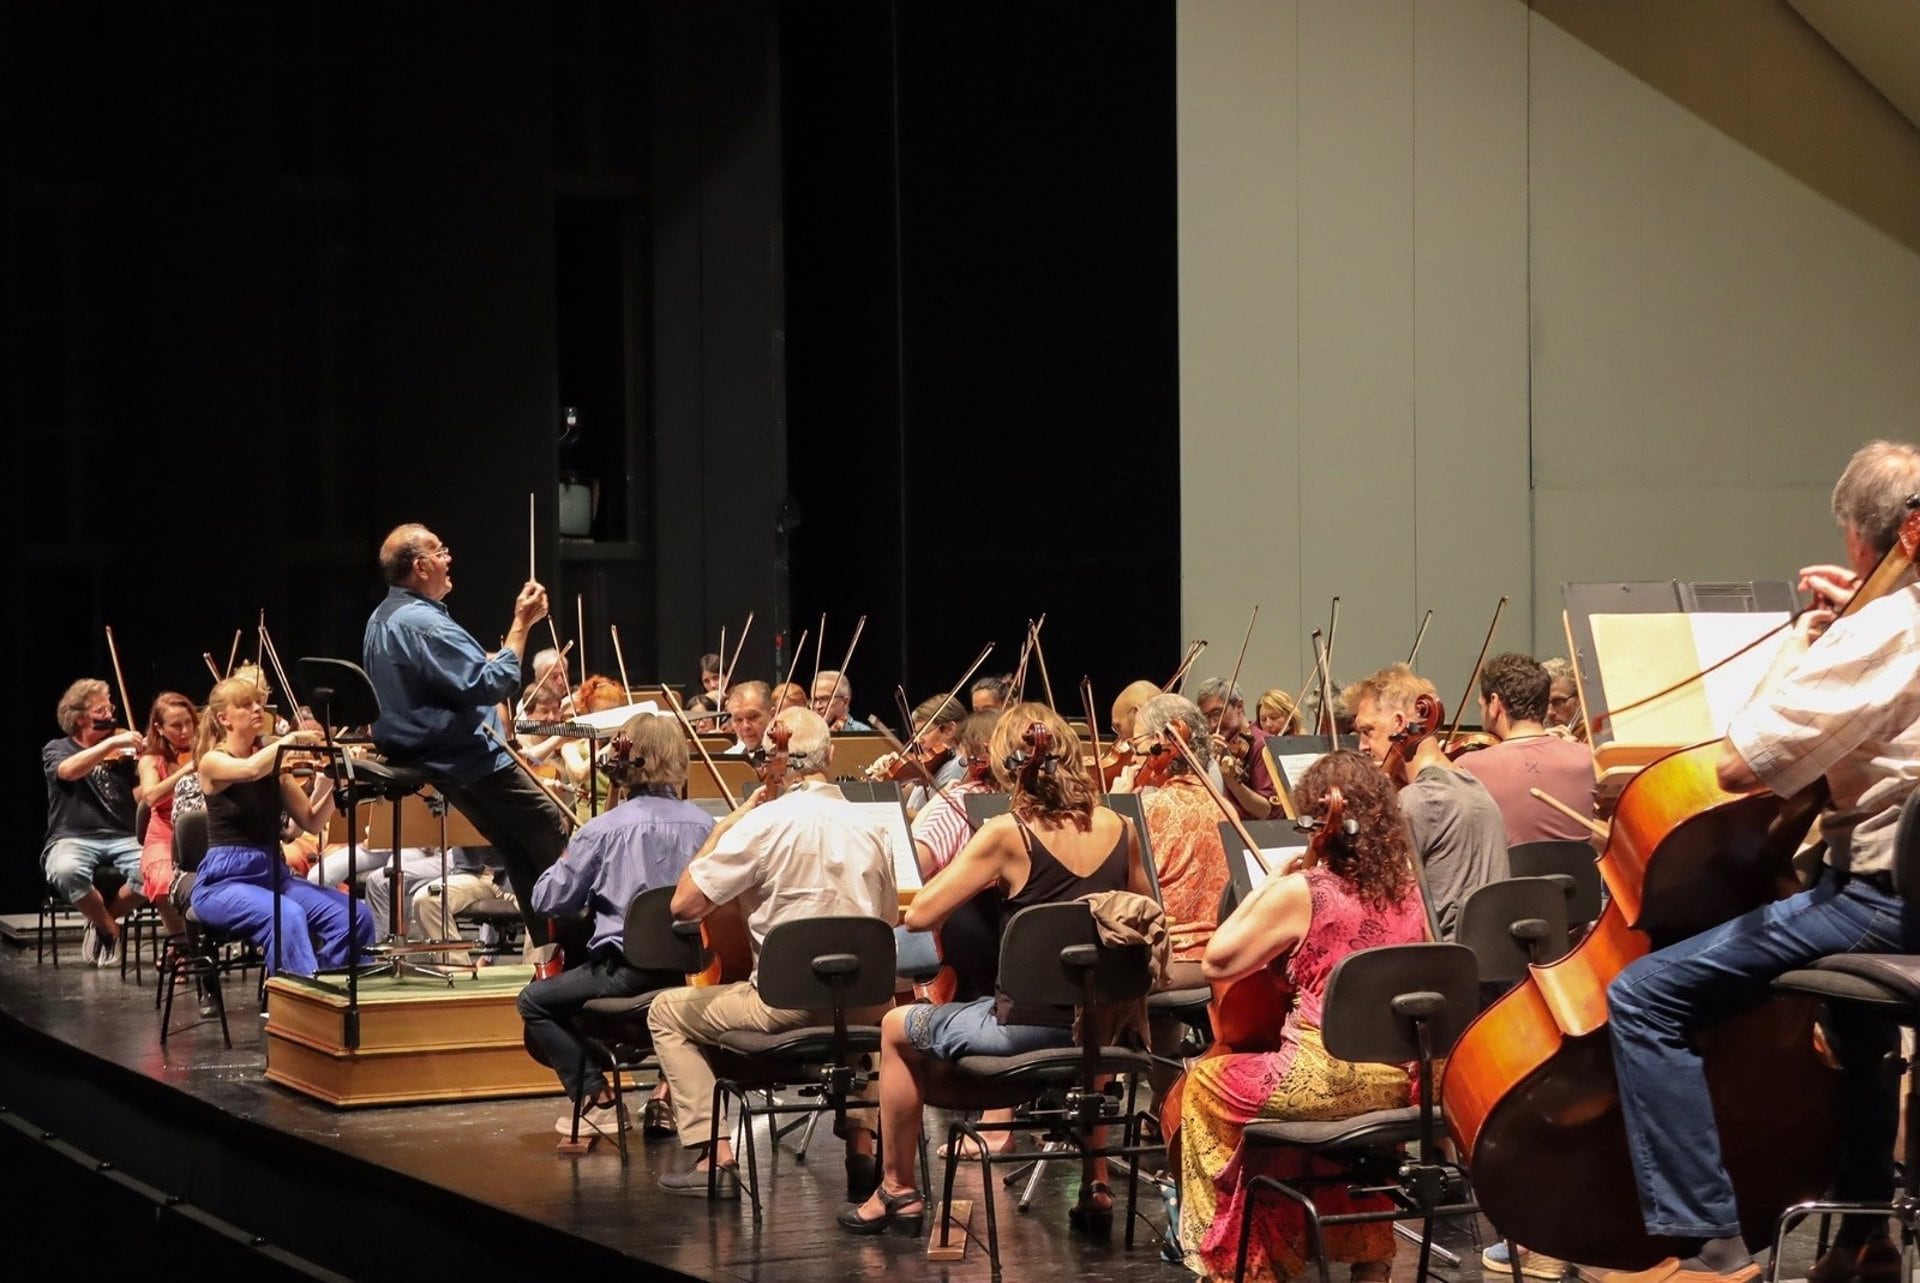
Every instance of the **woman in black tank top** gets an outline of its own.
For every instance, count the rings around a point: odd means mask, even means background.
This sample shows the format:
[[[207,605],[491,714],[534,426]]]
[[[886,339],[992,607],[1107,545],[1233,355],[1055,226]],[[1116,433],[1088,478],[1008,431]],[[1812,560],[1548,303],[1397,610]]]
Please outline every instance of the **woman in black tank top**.
[[[1005,898],[1003,922],[1024,907],[1072,900],[1101,891],[1148,891],[1135,837],[1116,813],[1097,803],[1077,735],[1046,705],[1025,703],[1006,711],[995,730],[990,749],[998,777],[1011,793],[1011,814],[983,825],[952,862],[921,889],[904,918],[909,930],[930,931],[983,889],[998,885]],[[998,994],[975,1002],[895,1008],[883,1018],[880,1085],[884,1148],[882,1184],[872,1198],[841,1213],[838,1223],[852,1233],[920,1233],[925,1205],[913,1184],[923,1097],[921,1078],[930,1062],[972,1055],[1005,1055],[1072,1045],[1072,1008],[1017,1008]]]
[[[311,795],[298,779],[275,775],[277,745],[262,745],[264,691],[257,677],[238,674],[215,685],[202,720],[195,755],[205,797],[209,840],[192,889],[192,906],[201,920],[216,929],[248,938],[260,946],[269,966],[301,976],[346,964],[351,937],[357,936],[362,949],[372,942],[372,915],[364,904],[351,918],[349,897],[290,876],[278,849],[283,813],[307,832],[318,834],[334,811],[330,779],[318,776]],[[281,743],[318,744],[319,733],[299,730]],[[274,918],[275,883],[279,888],[279,918]]]

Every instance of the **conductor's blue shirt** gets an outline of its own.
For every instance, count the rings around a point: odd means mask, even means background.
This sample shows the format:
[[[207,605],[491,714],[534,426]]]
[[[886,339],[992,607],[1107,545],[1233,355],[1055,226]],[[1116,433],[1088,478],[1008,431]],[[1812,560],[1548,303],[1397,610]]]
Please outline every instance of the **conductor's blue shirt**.
[[[363,663],[378,697],[381,713],[372,730],[377,747],[390,758],[450,777],[456,783],[468,784],[510,767],[513,759],[482,730],[490,725],[497,736],[506,736],[495,706],[511,700],[520,688],[519,661],[510,649],[490,656],[440,603],[396,585],[370,617],[363,637]]]

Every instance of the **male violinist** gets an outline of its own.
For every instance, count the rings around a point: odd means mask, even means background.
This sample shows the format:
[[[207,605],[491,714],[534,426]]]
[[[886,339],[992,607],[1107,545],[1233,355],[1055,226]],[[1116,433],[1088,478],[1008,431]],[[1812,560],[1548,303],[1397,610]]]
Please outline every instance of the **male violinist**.
[[[1263,820],[1272,816],[1276,791],[1261,748],[1266,738],[1265,732],[1248,722],[1241,689],[1227,679],[1214,677],[1201,682],[1195,702],[1209,726],[1223,793],[1231,800],[1242,819]]]
[[[1398,662],[1343,690],[1340,701],[1351,713],[1362,748],[1379,763],[1395,760],[1400,805],[1408,823],[1441,940],[1453,939],[1461,905],[1474,889],[1509,876],[1505,831],[1500,809],[1487,789],[1447,758],[1431,725],[1410,751],[1393,752],[1412,721],[1420,695],[1438,700],[1434,685]]]
[[[42,756],[48,803],[48,825],[41,859],[44,876],[86,921],[82,951],[85,961],[104,968],[119,960],[120,918],[140,904],[140,844],[134,836],[136,778],[134,760],[145,740],[138,731],[114,729],[114,706],[105,681],[85,677],[71,684],[58,702],[56,716],[63,736],[44,745]],[[109,905],[93,883],[94,871],[103,863],[112,863],[126,879]]]
[[[892,924],[899,918],[896,883],[885,823],[849,802],[828,775],[833,750],[826,720],[810,710],[791,709],[778,714],[772,726],[787,733],[784,791],[773,797],[765,784],[716,825],[679,878],[670,908],[679,921],[697,921],[736,900],[745,916],[757,976],[760,948],[767,934],[782,922],[827,916],[871,916]],[[768,1007],[751,981],[671,990],[657,997],[648,1016],[662,1075],[668,1084],[681,1145],[695,1152],[695,1161],[687,1169],[662,1176],[659,1183],[668,1193],[705,1198],[710,1164],[723,1169],[717,1186],[723,1198],[739,1196],[733,1154],[724,1127],[715,1153],[707,1154],[715,1076],[707,1051],[719,1035],[731,1030],[777,1032],[832,1020],[829,1013]],[[874,1113],[870,1108],[848,1113],[848,1197],[864,1201],[878,1179],[873,1154]],[[849,1012],[850,1022],[877,1024],[885,1006]]]
[[[851,685],[844,675],[834,670],[821,670],[813,680],[811,698],[812,709],[826,721],[830,730],[835,733],[865,733],[873,730],[869,725],[850,716]]]
[[[1760,1273],[1745,1247],[1696,1038],[1699,1029],[1767,1000],[1772,979],[1836,952],[1920,952],[1920,910],[1893,889],[1897,818],[1920,773],[1920,590],[1909,567],[1896,588],[1844,618],[1835,617],[1893,546],[1913,496],[1920,495],[1920,448],[1875,440],[1855,453],[1833,490],[1832,509],[1844,535],[1848,564],[1803,569],[1800,589],[1813,595],[1751,704],[1735,716],[1721,745],[1717,773],[1722,788],[1792,797],[1825,778],[1832,795],[1819,816],[1825,860],[1814,887],[1640,958],[1608,987],[1611,1039],[1640,1205],[1648,1232],[1687,1240],[1686,1252],[1650,1270],[1609,1279],[1709,1283],[1752,1280]],[[1894,1026],[1838,1002],[1829,1006],[1825,1029],[1843,1070],[1837,1098],[1841,1153],[1833,1193],[1845,1201],[1882,1202],[1892,1195],[1898,1084],[1885,1067],[1897,1040]],[[1815,1283],[1899,1278],[1902,1261],[1882,1219],[1847,1217],[1809,1277]]]
[[[725,700],[731,728],[736,734],[736,742],[724,751],[726,755],[740,756],[757,752],[760,748],[771,716],[769,687],[764,681],[755,680],[737,683],[726,692]]]
[[[374,741],[388,758],[427,770],[442,793],[499,852],[520,905],[530,944],[542,949],[548,944],[547,918],[532,911],[534,882],[558,859],[569,838],[566,817],[501,746],[506,734],[496,707],[517,695],[529,629],[547,614],[547,591],[535,581],[525,583],[514,603],[512,622],[502,647],[491,655],[451,617],[443,600],[452,590],[450,549],[427,527],[410,523],[393,529],[382,543],[379,560],[390,591],[368,620],[363,639],[363,661],[382,709],[373,729]],[[541,974],[557,974],[559,962],[547,949],[539,964]]]

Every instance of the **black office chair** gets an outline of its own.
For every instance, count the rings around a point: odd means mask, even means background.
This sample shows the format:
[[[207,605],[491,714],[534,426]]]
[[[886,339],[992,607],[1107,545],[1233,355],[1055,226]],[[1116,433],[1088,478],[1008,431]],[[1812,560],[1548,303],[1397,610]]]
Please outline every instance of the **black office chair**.
[[[880,1047],[879,1025],[848,1025],[848,1011],[888,1003],[896,992],[893,927],[875,917],[835,916],[784,922],[768,933],[759,954],[755,986],[762,1001],[771,1008],[831,1012],[831,1022],[772,1033],[733,1030],[718,1037],[709,1154],[715,1153],[728,1098],[738,1099],[747,1182],[755,1223],[761,1219],[753,1122],[754,1117],[832,1112],[840,1132],[850,1100],[863,1090],[873,1074],[868,1064]],[[792,1085],[805,1100],[778,1102],[769,1093]],[[718,1197],[719,1167],[709,1164],[709,1199]],[[753,1104],[754,1092],[762,1093],[763,1104]]]
[[[958,1111],[1030,1106],[1011,1123],[977,1123],[963,1116],[949,1126],[940,1214],[942,1247],[949,1242],[952,1195],[957,1162],[979,1162],[986,1202],[987,1244],[994,1280],[1001,1272],[992,1172],[994,1163],[1080,1161],[1083,1192],[1091,1187],[1091,1159],[1101,1157],[1129,1159],[1125,1242],[1132,1247],[1138,1196],[1137,1156],[1162,1148],[1138,1143],[1137,1080],[1148,1073],[1154,1061],[1145,1052],[1098,1042],[1098,1021],[1083,1017],[1089,1007],[1143,999],[1152,985],[1145,946],[1117,950],[1100,944],[1088,905],[1074,902],[1027,907],[1009,921],[1002,939],[998,987],[1014,1003],[1023,1006],[1075,1007],[1081,1032],[1079,1044],[1006,1056],[965,1056],[951,1062],[927,1061],[923,1097],[925,1104]],[[1037,1153],[994,1154],[983,1131],[1038,1131],[1053,1143]],[[1120,1126],[1124,1138],[1119,1146],[1096,1146],[1091,1133],[1105,1126]],[[1126,1078],[1125,1106],[1100,1085],[1109,1075]]]
[[[1508,849],[1510,875],[1515,878],[1550,877],[1561,880],[1567,901],[1566,920],[1579,933],[1599,917],[1604,903],[1604,886],[1594,849],[1587,842],[1575,840],[1546,840],[1515,845]]]
[[[1356,1063],[1419,1064],[1422,1090],[1419,1105],[1370,1112],[1343,1120],[1257,1122],[1243,1129],[1243,1146],[1248,1159],[1261,1150],[1294,1149],[1345,1168],[1343,1175],[1285,1182],[1260,1174],[1245,1180],[1235,1280],[1244,1279],[1257,1190],[1271,1188],[1303,1208],[1320,1283],[1331,1283],[1323,1232],[1328,1225],[1419,1219],[1422,1225],[1416,1281],[1425,1279],[1431,1259],[1433,1222],[1438,1218],[1478,1214],[1475,1202],[1448,1200],[1465,1186],[1462,1172],[1439,1155],[1442,1123],[1434,1069],[1478,1011],[1479,974],[1473,951],[1460,944],[1418,943],[1363,949],[1340,961],[1329,979],[1323,1006],[1322,1037],[1329,1056]],[[1336,1184],[1356,1192],[1385,1194],[1395,1205],[1381,1210],[1321,1215],[1308,1190]],[[1416,1147],[1412,1159],[1402,1153],[1408,1144]]]
[[[628,1159],[622,1076],[656,1067],[648,1018],[652,1003],[666,988],[630,996],[591,999],[584,1004],[573,1026],[584,1043],[583,1056],[592,1055],[602,1064],[615,1096],[618,1144],[623,1165]],[[670,907],[675,888],[670,885],[643,891],[631,901],[623,922],[622,947],[627,965],[643,970],[684,975],[701,970],[699,939],[676,930]],[[573,1103],[572,1145],[577,1145],[584,1098]]]
[[[1547,964],[1563,956],[1569,948],[1568,903],[1562,879],[1554,877],[1515,877],[1479,886],[1463,901],[1455,933],[1456,941],[1472,950],[1477,960],[1481,985],[1503,990],[1525,976],[1529,966]]]
[[[1857,1003],[1920,1038],[1920,955],[1855,953],[1825,956],[1804,969],[1787,972],[1772,983],[1775,993],[1815,996],[1830,1004]],[[1820,1251],[1824,1251],[1830,1218],[1867,1215],[1897,1220],[1901,1228],[1902,1252],[1901,1277],[1911,1277],[1916,1231],[1920,1231],[1920,1074],[1906,1058],[1899,1066],[1908,1073],[1904,1111],[1907,1120],[1899,1186],[1889,1203],[1875,1204],[1814,1200],[1788,1207],[1780,1217],[1768,1272],[1768,1283],[1777,1283],[1782,1244],[1794,1227],[1811,1215],[1822,1216]],[[1910,900],[1920,894],[1920,790],[1910,794],[1899,816],[1895,841],[1894,890]]]
[[[161,1005],[160,1042],[164,1048],[171,1031],[171,1013],[176,989],[197,981],[218,1018],[226,1047],[232,1046],[221,981],[222,974],[239,966],[227,953],[227,945],[236,944],[251,949],[250,943],[204,924],[191,905],[191,892],[202,860],[208,848],[208,818],[204,809],[197,809],[176,817],[173,841],[175,872],[172,894],[182,913],[186,933],[168,940],[156,965],[159,986],[156,996]]]

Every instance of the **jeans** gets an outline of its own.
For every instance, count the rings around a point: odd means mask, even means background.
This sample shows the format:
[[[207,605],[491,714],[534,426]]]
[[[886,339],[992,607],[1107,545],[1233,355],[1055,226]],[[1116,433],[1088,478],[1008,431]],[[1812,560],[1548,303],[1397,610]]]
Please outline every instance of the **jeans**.
[[[94,890],[93,877],[95,870],[103,863],[112,863],[125,878],[129,888],[137,894],[142,889],[143,879],[140,871],[141,847],[131,834],[122,836],[69,837],[53,840],[42,852],[42,863],[44,876],[70,904],[81,900]]]
[[[599,1065],[589,1065],[585,1043],[571,1023],[588,1001],[599,998],[636,996],[650,991],[684,985],[684,974],[645,971],[628,965],[616,950],[602,949],[587,962],[548,979],[533,982],[521,991],[516,1003],[528,1040],[539,1048],[544,1059],[557,1074],[571,1099],[577,1100],[596,1095],[608,1085]]]
[[[1724,1167],[1704,1069],[1691,1037],[1695,1031],[1766,1001],[1773,978],[1827,955],[1850,952],[1920,952],[1920,908],[1867,882],[1827,869],[1815,887],[1640,958],[1620,974],[1608,988],[1609,1026],[1629,1147],[1645,1225],[1653,1235],[1711,1239],[1740,1233],[1734,1191]],[[1838,1197],[1865,1201],[1888,1198],[1892,1190],[1898,1083],[1885,1063],[1897,1040],[1897,1026],[1852,1004],[1833,1003],[1825,1016],[1830,1042],[1843,1067],[1837,1114],[1841,1154],[1834,1190]]]

